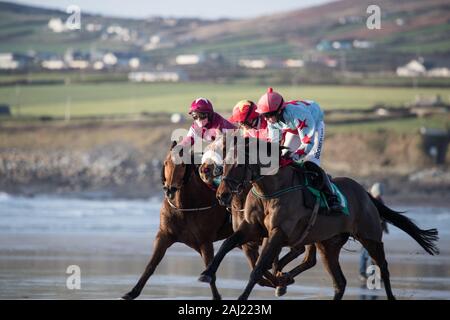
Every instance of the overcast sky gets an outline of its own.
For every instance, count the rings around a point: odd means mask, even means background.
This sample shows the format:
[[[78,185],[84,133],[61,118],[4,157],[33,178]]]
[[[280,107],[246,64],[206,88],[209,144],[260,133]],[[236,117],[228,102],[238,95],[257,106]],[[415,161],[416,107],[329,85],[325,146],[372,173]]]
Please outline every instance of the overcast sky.
[[[139,18],[153,16],[194,17],[198,17],[206,19],[224,18],[238,18],[251,17],[294,9],[303,8],[328,2],[332,0],[273,0],[269,1],[255,0],[230,0],[226,1],[222,0],[116,0],[8,0],[11,2],[35,5],[37,6],[63,9],[72,4],[77,5],[81,8],[82,12],[96,13],[104,15]]]

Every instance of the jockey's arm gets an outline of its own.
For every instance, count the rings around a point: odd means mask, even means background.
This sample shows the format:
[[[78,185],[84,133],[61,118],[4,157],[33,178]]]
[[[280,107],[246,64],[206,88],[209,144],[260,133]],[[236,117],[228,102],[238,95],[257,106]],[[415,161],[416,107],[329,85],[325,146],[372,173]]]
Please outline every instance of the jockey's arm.
[[[310,152],[313,147],[314,143],[314,134],[316,130],[316,126],[314,117],[309,112],[304,114],[304,117],[295,120],[295,124],[298,131],[299,136],[301,143],[298,149],[294,152],[297,156],[299,160],[300,159]]]
[[[186,136],[180,143],[181,145],[186,146],[186,145],[191,146],[194,144],[195,140],[196,133],[195,132],[194,128],[191,126],[189,130],[187,135]]]

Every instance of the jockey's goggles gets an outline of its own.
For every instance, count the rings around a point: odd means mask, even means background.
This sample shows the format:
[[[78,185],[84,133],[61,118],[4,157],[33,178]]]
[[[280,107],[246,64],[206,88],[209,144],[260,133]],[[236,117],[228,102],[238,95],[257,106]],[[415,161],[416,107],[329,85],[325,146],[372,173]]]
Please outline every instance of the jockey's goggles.
[[[203,120],[207,118],[208,116],[208,114],[206,113],[192,113],[192,118],[195,120],[199,120],[197,119]]]

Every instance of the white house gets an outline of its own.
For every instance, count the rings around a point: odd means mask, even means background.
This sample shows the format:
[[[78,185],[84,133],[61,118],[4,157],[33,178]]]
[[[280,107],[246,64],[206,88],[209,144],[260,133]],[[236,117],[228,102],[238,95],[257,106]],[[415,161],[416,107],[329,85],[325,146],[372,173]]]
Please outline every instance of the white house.
[[[299,68],[304,67],[304,61],[300,59],[288,59],[284,61],[284,63],[285,67],[290,68]]]
[[[421,62],[417,60],[411,60],[409,63],[404,66],[398,67],[396,70],[396,74],[400,77],[412,77],[421,76],[426,74],[426,69],[422,62]]]
[[[58,58],[52,58],[45,60],[41,61],[41,67],[48,70],[60,70],[65,68],[65,64],[63,60]]]
[[[178,82],[182,79],[181,74],[177,72],[163,71],[155,71],[153,72],[133,72],[129,73],[128,78],[130,81],[135,82]]]
[[[189,54],[185,55],[178,55],[176,58],[176,64],[179,65],[196,65],[202,62],[203,60],[202,56],[194,54]]]
[[[267,67],[267,63],[265,60],[261,59],[240,59],[238,63],[239,65],[240,66],[249,69],[263,69]]]
[[[64,22],[59,18],[51,18],[48,23],[48,28],[55,33],[59,33],[64,32],[68,30]]]
[[[19,61],[16,61],[14,58],[14,54],[12,53],[0,53],[0,69],[5,70],[14,70],[19,68]]]
[[[113,53],[111,52],[107,52],[103,57],[103,61],[104,65],[109,66],[113,66],[117,64],[118,60],[117,56]]]
[[[428,71],[427,72],[427,76],[430,77],[450,77],[450,69],[446,67],[441,67],[439,68],[434,68]]]

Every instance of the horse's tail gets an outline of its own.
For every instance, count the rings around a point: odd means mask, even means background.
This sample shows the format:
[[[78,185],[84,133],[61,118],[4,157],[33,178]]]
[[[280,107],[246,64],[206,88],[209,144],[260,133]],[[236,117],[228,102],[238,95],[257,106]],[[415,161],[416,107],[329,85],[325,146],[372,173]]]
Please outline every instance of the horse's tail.
[[[435,244],[439,238],[437,229],[433,228],[434,229],[423,230],[418,227],[412,220],[405,216],[400,213],[402,212],[397,212],[389,208],[380,201],[376,199],[368,193],[372,201],[376,207],[381,217],[387,221],[405,232],[413,238],[425,251],[431,255],[439,254],[439,250]]]

